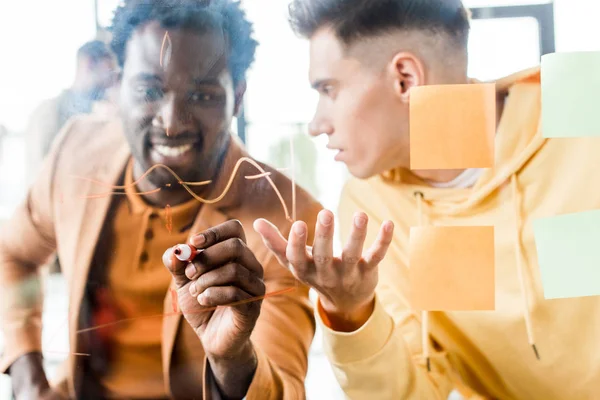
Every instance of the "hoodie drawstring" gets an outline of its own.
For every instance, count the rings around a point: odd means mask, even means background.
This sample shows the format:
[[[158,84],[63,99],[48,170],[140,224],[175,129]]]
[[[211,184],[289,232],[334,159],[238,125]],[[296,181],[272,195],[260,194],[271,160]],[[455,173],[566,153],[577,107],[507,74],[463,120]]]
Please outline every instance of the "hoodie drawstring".
[[[512,201],[514,206],[515,218],[515,252],[516,262],[524,310],[524,315],[527,334],[529,343],[532,347],[536,357],[538,360],[540,359],[538,351],[535,344],[535,339],[533,330],[531,313],[530,312],[527,286],[525,283],[525,276],[523,266],[521,260],[520,237],[521,225],[521,220],[519,208],[520,201],[518,191],[516,175],[514,173],[511,177]]]
[[[429,350],[429,314],[427,310],[422,310],[422,341],[423,355],[426,362],[427,369],[430,373],[431,369]],[[423,215],[422,204],[424,196],[423,192],[415,192],[415,196],[417,199],[417,204],[418,226],[420,227],[424,225],[423,220]]]
[[[520,238],[521,222],[521,217],[519,209],[520,200],[518,190],[516,174],[512,174],[510,178],[511,182],[512,202],[514,207],[515,229],[514,243],[515,249],[515,258],[520,286],[524,311],[524,316],[528,340],[537,358],[539,361],[540,357],[535,342],[532,319],[529,306],[528,289],[525,283],[525,276],[521,258]],[[425,309],[422,313],[422,341],[423,355],[427,366],[427,370],[431,371],[430,365],[429,338],[429,312]],[[414,193],[417,200],[417,204],[418,226],[424,226],[423,215],[423,204],[424,194],[418,191]]]

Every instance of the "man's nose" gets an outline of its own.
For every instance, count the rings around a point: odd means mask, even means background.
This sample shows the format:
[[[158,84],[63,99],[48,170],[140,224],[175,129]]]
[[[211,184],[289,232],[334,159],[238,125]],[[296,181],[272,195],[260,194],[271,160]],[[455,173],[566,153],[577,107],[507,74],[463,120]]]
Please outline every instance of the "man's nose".
[[[157,116],[168,136],[175,136],[187,132],[193,132],[192,119],[191,111],[188,108],[184,100],[181,100],[172,94],[166,94],[162,105]]]
[[[333,125],[326,119],[321,116],[319,112],[317,112],[308,126],[310,135],[316,137],[322,134],[326,134],[329,135],[333,134],[334,130]]]

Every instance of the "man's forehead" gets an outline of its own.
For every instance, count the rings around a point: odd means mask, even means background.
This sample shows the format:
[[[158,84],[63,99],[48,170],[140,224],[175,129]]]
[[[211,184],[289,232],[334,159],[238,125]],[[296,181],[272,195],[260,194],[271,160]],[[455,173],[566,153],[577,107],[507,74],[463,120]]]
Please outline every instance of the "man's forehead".
[[[338,39],[333,30],[326,28],[322,28],[317,30],[310,40],[310,49],[311,55],[322,57],[326,57],[326,59],[330,61],[343,58],[344,56],[344,48],[340,40]]]
[[[354,56],[354,50],[355,44],[350,45],[346,45],[335,35],[334,31],[328,28],[322,28],[313,35],[310,40],[310,56],[309,79],[313,84],[318,81],[350,76],[358,71],[362,65],[362,61]]]
[[[215,31],[199,32],[191,29],[179,28],[165,28],[156,22],[151,22],[136,29],[128,42],[125,63],[125,69],[149,69],[165,70],[174,65],[179,70],[194,71],[207,73],[212,70],[225,68],[227,64],[227,43],[222,32]]]
[[[309,74],[311,80],[317,79],[321,79],[327,75],[331,75],[332,71],[344,60],[344,50],[341,44],[331,29],[320,29],[310,38],[310,67]]]

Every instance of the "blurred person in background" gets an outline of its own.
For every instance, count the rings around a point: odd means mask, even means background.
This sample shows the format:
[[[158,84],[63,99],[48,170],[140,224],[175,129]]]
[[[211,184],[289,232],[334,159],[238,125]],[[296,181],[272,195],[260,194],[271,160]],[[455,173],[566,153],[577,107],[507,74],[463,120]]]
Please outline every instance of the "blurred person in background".
[[[94,40],[86,43],[78,49],[76,59],[77,63],[75,79],[70,87],[62,91],[58,96],[44,101],[36,108],[31,117],[25,134],[27,162],[26,166],[28,182],[32,182],[59,131],[71,117],[96,111],[110,109],[110,105],[114,102],[114,92],[117,73],[117,66],[116,61],[106,43],[98,40]],[[52,273],[60,272],[60,260],[56,257],[49,266]]]
[[[28,157],[27,164],[29,180],[31,182],[38,171],[43,159],[47,154],[53,141],[60,130],[71,117],[92,112],[95,102],[106,100],[109,89],[115,85],[117,76],[117,66],[116,61],[106,43],[98,40],[94,40],[86,43],[78,49],[76,59],[76,73],[72,85],[53,98],[43,101],[32,113],[26,132],[26,137]]]

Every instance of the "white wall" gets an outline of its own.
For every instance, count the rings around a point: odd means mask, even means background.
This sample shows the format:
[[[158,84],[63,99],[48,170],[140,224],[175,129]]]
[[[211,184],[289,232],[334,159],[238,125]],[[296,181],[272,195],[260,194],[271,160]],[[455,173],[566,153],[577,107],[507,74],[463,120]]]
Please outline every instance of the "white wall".
[[[556,49],[559,52],[572,51],[596,51],[600,50],[600,24],[598,20],[600,13],[600,0],[555,0],[555,15]]]
[[[38,0],[16,1],[0,0],[0,123],[12,130],[20,130],[25,127],[29,114],[41,100],[56,95],[61,89],[70,85],[75,71],[75,54],[79,46],[94,38],[95,30],[93,7],[93,0]]]

